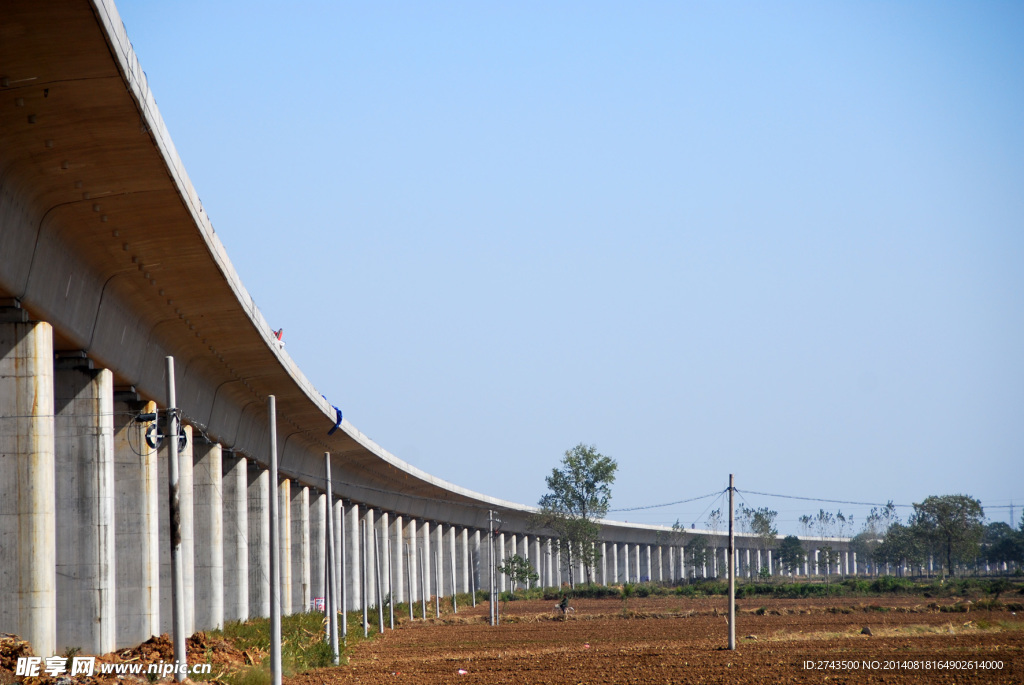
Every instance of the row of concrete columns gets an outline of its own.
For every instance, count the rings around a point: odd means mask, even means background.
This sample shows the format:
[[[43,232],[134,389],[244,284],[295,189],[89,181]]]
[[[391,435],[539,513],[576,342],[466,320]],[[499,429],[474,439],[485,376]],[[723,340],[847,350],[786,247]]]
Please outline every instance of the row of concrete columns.
[[[171,629],[167,440],[157,450],[147,443],[146,432],[152,422],[139,417],[156,412],[156,405],[115,389],[110,370],[94,369],[84,353],[53,355],[53,331],[47,323],[26,321],[20,309],[0,309],[0,589],[0,631],[20,634],[45,656],[73,648],[97,654],[132,645]],[[210,443],[186,425],[186,443],[179,453],[185,631],[221,627],[225,621],[270,615],[270,496],[278,497],[282,614],[308,610],[325,594],[327,494],[285,478],[271,491],[269,471],[252,460]],[[489,588],[492,574],[487,530],[422,519],[338,499],[333,507],[338,582],[345,610],[381,602],[376,573],[381,573],[381,592],[399,602]],[[590,580],[605,584],[645,581],[668,582],[686,578],[724,575],[724,549],[715,547],[699,570],[688,564],[682,546],[601,541]],[[503,530],[492,537],[494,567],[515,553],[531,562],[543,587],[560,586],[571,578],[558,539]],[[758,550],[740,550],[739,571],[778,567]],[[588,578],[577,553],[572,555],[572,578],[580,583]],[[856,572],[856,558],[846,553],[840,573]],[[499,592],[512,589],[510,580],[498,572],[495,580]],[[816,550],[808,562],[819,572]]]

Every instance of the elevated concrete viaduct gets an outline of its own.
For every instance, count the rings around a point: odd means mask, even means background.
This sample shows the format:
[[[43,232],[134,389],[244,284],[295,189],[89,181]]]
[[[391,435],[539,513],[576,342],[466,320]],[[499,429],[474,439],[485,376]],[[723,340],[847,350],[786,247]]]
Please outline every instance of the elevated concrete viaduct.
[[[267,615],[269,606],[269,497],[279,497],[283,610],[302,611],[323,595],[327,517],[334,516],[335,538],[344,555],[338,571],[349,609],[378,602],[368,541],[359,537],[360,521],[389,542],[381,573],[393,567],[396,601],[488,587],[488,510],[504,521],[494,541],[499,558],[515,552],[532,560],[546,586],[565,580],[557,540],[528,529],[531,508],[470,491],[432,476],[393,456],[344,420],[333,434],[337,413],[284,352],[235,271],[174,148],[112,0],[4,0],[0,20],[0,632],[19,633],[44,657],[74,647],[101,654],[143,641],[170,628],[167,478],[168,447],[149,447],[142,415],[163,409],[165,356],[175,357],[178,403],[190,437],[181,453],[182,521],[187,626],[189,631],[217,627],[229,620]],[[609,583],[725,574],[723,535],[713,537],[716,551],[697,569],[681,548],[697,531],[673,538],[669,529],[605,521],[596,580]],[[739,573],[781,568],[750,539],[740,536]],[[268,395],[277,397],[280,483],[269,483]],[[335,507],[326,511],[324,452],[332,454]],[[440,578],[421,578],[419,560],[442,562]],[[856,561],[846,552],[843,572],[856,572]],[[370,570],[371,583],[359,584],[360,564]]]

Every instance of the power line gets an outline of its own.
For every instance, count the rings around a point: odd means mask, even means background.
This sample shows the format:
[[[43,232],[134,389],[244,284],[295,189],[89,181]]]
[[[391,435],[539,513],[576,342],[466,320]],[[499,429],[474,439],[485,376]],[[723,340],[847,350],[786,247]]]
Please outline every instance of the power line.
[[[850,501],[815,498],[786,495],[753,491],[742,491],[751,494],[797,500],[810,501],[828,503],[886,507],[891,504],[895,507],[900,507],[909,508],[914,505],[902,504],[867,502]]]
[[[711,493],[696,497],[667,503],[662,504],[638,506],[634,507],[614,509],[609,509],[608,512],[625,512],[661,508],[695,501],[718,495],[722,492],[720,491],[716,491]]]

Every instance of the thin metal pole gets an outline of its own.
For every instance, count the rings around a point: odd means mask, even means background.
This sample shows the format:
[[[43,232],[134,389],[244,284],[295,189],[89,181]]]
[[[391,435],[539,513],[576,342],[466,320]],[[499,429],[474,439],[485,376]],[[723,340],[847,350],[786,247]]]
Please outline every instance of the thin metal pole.
[[[440,569],[440,548],[435,553],[435,617],[439,617],[440,611],[440,596],[443,590]]]
[[[341,623],[341,635],[347,645],[347,618],[348,602],[347,587],[348,581],[347,556],[346,548],[347,544],[346,535],[346,526],[345,507],[344,500],[340,499],[340,517],[341,559],[340,574],[341,578],[340,597],[340,605],[338,608],[343,617]],[[337,579],[338,575],[334,573],[333,577]]]
[[[184,681],[187,666],[187,655],[185,643],[184,592],[183,564],[181,550],[180,474],[179,461],[179,445],[178,441],[179,425],[177,415],[174,370],[174,358],[169,355],[166,359],[166,386],[168,406],[166,436],[169,441],[169,511],[171,570],[172,618],[172,641],[174,658],[176,665],[174,678],[178,682]]]
[[[488,555],[488,592],[489,614],[489,622],[491,626],[495,625],[494,603],[493,542],[493,510],[488,511],[489,518],[488,523],[489,523],[487,539]]]
[[[730,473],[729,480],[729,544],[728,551],[729,559],[728,563],[729,579],[729,606],[728,610],[729,630],[728,649],[736,650],[735,625],[735,552],[734,523],[734,476]]]
[[[268,401],[270,432],[270,477],[269,481],[270,497],[269,507],[270,527],[270,623],[271,643],[270,650],[272,685],[281,685],[282,679],[281,648],[281,623],[279,533],[278,508],[278,470],[276,408],[276,399],[274,395],[268,395]]]
[[[475,566],[471,566],[471,571],[469,575],[470,587],[469,587],[471,595],[472,606],[475,607],[476,605],[476,589]],[[471,563],[473,560],[472,551],[470,554]]]
[[[408,594],[409,616],[411,622],[414,618],[414,602],[413,597],[414,591],[411,573],[412,573],[411,552],[409,543],[404,543],[406,552],[406,576],[407,574],[406,584],[408,588]]]
[[[426,609],[427,596],[428,580],[425,573],[425,562],[424,558],[425,554],[425,546],[424,551],[418,556],[420,576],[421,586],[421,618],[425,620],[427,608]]]
[[[394,610],[395,600],[393,583],[394,575],[394,569],[391,548],[391,539],[387,532],[385,532],[385,558],[388,562],[388,586],[389,608],[389,626],[392,631],[394,628]]]
[[[451,566],[451,574],[452,590],[453,592],[452,597],[453,613],[457,614],[457,598],[456,575],[455,570],[456,560],[452,557],[450,568]]]
[[[363,552],[362,561],[360,565],[362,596],[363,622],[364,637],[368,637],[368,590],[366,581],[367,579],[367,565],[369,561],[366,547],[369,543],[369,539],[367,531],[367,524],[365,519],[362,519],[360,528],[362,545],[360,547]]]
[[[327,607],[329,622],[329,637],[333,662],[337,666],[340,662],[340,657],[338,640],[336,567],[335,562],[336,555],[333,517],[333,502],[330,453],[325,451],[327,503],[328,511],[326,533],[328,538],[327,551],[328,579],[327,589],[328,599]]]
[[[374,571],[377,589],[377,603],[379,630],[380,634],[384,632],[384,610],[383,606],[384,598],[382,590],[382,581],[380,551],[379,538],[379,534],[375,528],[373,537],[374,543]]]

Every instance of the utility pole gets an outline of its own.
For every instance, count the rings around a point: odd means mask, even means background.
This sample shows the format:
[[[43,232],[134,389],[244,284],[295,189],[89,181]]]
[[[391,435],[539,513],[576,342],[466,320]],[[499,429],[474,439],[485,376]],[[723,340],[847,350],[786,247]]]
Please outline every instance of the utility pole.
[[[414,593],[414,589],[412,581],[412,573],[411,552],[409,543],[404,543],[406,550],[406,585],[408,589],[408,594],[409,614],[410,622],[414,620],[414,602],[413,597]]]
[[[491,626],[495,626],[497,622],[495,607],[495,591],[494,564],[494,556],[493,543],[494,529],[493,510],[489,510],[488,552],[489,570],[488,574],[489,580],[489,617]]]
[[[169,442],[169,508],[171,571],[172,617],[172,641],[175,664],[175,679],[178,683],[184,680],[187,667],[187,656],[185,642],[183,562],[181,551],[180,479],[178,434],[180,430],[177,414],[174,369],[174,358],[169,355],[166,359],[166,386],[168,406],[166,431]]]
[[[328,514],[327,519],[326,534],[328,539],[327,550],[327,566],[328,570],[326,587],[327,593],[327,610],[329,622],[329,637],[333,663],[337,666],[340,662],[337,619],[338,605],[335,564],[336,552],[333,525],[333,501],[330,456],[330,452],[325,452],[327,503]]]
[[[735,491],[733,474],[729,475],[729,544],[728,548],[729,598],[728,618],[729,627],[728,650],[736,650],[735,625],[735,567],[734,510],[734,497]]]
[[[374,573],[376,577],[378,618],[379,628],[379,633],[383,634],[384,630],[384,622],[383,605],[384,597],[382,589],[381,565],[379,538],[379,534],[375,527],[373,532],[374,550]]]
[[[271,641],[270,650],[272,685],[282,685],[281,638],[280,564],[278,506],[278,466],[276,412],[276,396],[268,395],[268,402],[270,433],[270,505],[269,509],[270,523],[270,635]]]

